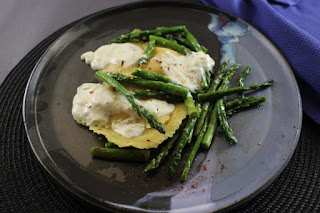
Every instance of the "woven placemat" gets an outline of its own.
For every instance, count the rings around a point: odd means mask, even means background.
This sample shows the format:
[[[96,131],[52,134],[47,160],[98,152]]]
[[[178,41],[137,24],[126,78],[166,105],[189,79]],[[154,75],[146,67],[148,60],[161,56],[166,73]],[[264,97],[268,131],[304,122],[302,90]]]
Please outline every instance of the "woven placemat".
[[[75,24],[74,22],[56,32],[43,41],[27,54],[11,72],[0,87],[0,135],[1,139],[0,148],[0,212],[91,212],[97,210],[83,201],[67,192],[51,178],[49,174],[43,169],[33,153],[25,133],[22,115],[22,103],[24,92],[29,76],[38,60],[51,43],[57,39],[62,33]],[[288,165],[279,177],[264,191],[252,200],[233,210],[239,212],[320,212],[320,127],[304,114],[301,134],[298,145],[294,154]]]

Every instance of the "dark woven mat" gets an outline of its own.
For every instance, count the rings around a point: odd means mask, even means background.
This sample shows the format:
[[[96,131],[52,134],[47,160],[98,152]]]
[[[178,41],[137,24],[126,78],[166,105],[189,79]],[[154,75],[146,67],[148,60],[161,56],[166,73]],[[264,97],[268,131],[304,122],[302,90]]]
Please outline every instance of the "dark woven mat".
[[[29,76],[37,61],[53,41],[57,39],[61,34],[75,23],[73,23],[56,32],[43,41],[24,57],[20,63],[12,70],[3,83],[0,88],[0,135],[1,139],[0,148],[0,212],[93,212],[95,209],[82,201],[78,198],[74,197],[63,189],[42,169],[40,164],[33,153],[25,133],[22,116],[22,103],[25,87]],[[255,198],[234,210],[236,212],[320,212],[320,128],[311,119],[304,115],[302,130],[299,142],[295,152],[288,165],[283,172],[272,185]]]

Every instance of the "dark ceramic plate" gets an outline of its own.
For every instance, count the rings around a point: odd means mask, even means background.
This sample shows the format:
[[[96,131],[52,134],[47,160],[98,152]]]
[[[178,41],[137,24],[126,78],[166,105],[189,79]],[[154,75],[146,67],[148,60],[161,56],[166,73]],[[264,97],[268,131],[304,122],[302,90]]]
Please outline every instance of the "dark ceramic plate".
[[[301,105],[298,87],[290,68],[280,52],[263,35],[243,21],[221,11],[201,5],[175,2],[159,3],[143,2],[109,9],[90,16],[73,27],[58,39],[46,52],[35,67],[26,90],[24,102],[24,116],[27,133],[33,150],[45,169],[63,186],[74,194],[91,203],[104,209],[127,211],[169,211],[210,212],[232,207],[251,198],[271,183],[282,171],[292,155],[298,140],[301,124]],[[94,50],[111,39],[131,31],[135,28],[146,29],[153,29],[159,26],[173,26],[176,25],[185,25],[203,45],[209,49],[208,53],[216,60],[217,64],[222,60],[237,61],[242,63],[241,71],[247,64],[253,67],[246,80],[246,84],[274,79],[274,86],[253,94],[259,96],[264,96],[268,98],[262,107],[239,113],[230,119],[230,124],[239,143],[232,146],[224,140],[222,133],[218,131],[213,144],[208,151],[200,150],[193,165],[187,183],[179,184],[179,174],[172,181],[167,178],[167,165],[163,165],[155,175],[148,176],[143,173],[144,164],[104,161],[91,158],[89,153],[92,146],[103,146],[104,140],[78,124],[74,121],[71,114],[72,100],[78,86],[86,82],[97,82],[91,69],[80,58],[81,54],[89,50]],[[190,148],[186,148],[184,161]]]

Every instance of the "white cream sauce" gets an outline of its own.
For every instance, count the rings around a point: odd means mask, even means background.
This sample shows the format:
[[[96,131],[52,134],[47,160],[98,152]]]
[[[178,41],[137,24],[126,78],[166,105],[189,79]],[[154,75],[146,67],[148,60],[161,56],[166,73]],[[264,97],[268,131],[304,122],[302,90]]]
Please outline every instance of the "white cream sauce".
[[[145,129],[149,127],[143,119],[139,117],[125,97],[112,89],[111,87],[104,86],[103,84],[93,83],[84,83],[77,89],[77,93],[74,97],[73,101],[72,114],[75,120],[88,126],[94,126],[110,128],[108,125],[110,118],[113,114],[125,114],[126,119],[112,120],[111,125],[111,129],[112,129],[123,136],[128,138],[132,137],[136,137],[142,134]],[[150,99],[148,100],[142,100],[137,102],[137,104],[141,105],[147,109],[152,114],[157,117],[169,115],[175,110],[175,106],[164,101],[155,99]]]
[[[215,62],[209,55],[202,52],[203,51],[197,52],[192,52],[191,54],[184,56],[185,55],[179,56],[175,55],[169,51],[166,51],[165,53],[159,56],[159,58],[155,57],[150,60],[157,60],[161,64],[164,74],[174,81],[176,83],[182,84],[188,88],[192,91],[200,88],[201,80],[202,76],[207,72],[213,69]]]
[[[119,65],[125,67],[135,64],[144,52],[144,50],[138,46],[130,43],[111,43],[113,44],[104,45],[98,48],[95,52],[91,51],[86,52],[81,55],[81,60],[84,60],[87,64],[91,64],[90,65],[93,70],[101,70],[105,68],[109,65],[112,64]]]

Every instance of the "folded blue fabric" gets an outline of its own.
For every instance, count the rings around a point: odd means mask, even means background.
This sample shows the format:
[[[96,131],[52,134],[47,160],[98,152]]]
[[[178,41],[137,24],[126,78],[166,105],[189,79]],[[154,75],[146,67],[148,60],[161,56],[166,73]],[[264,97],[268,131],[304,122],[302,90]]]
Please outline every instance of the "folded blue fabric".
[[[298,81],[302,99],[303,109],[313,120],[320,124],[320,0],[310,0],[306,1],[298,0],[225,0],[201,0],[204,4],[219,8],[234,15],[243,19],[255,27],[271,40],[279,49],[285,57],[293,70]]]

